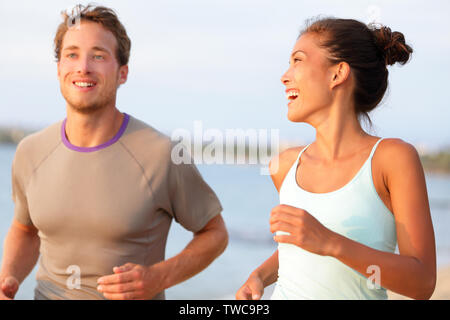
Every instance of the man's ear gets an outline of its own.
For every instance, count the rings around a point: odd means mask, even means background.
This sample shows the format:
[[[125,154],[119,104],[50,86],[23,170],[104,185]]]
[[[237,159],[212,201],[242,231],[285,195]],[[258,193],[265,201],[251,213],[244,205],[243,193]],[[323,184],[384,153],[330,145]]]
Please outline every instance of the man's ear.
[[[119,85],[124,84],[127,80],[128,73],[129,69],[128,70],[128,65],[122,65],[124,66],[120,66],[119,71]]]
[[[57,61],[57,78],[60,79],[60,63],[61,62]]]
[[[349,77],[351,70],[349,64],[346,62],[341,62],[334,66],[332,71],[331,88],[332,89],[337,86],[345,82]]]

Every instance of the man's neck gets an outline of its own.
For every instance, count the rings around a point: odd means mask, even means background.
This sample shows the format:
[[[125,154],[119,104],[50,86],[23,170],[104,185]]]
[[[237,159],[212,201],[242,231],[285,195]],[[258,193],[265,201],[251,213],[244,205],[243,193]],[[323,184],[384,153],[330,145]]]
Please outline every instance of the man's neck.
[[[65,133],[68,140],[72,145],[79,147],[94,147],[102,144],[112,139],[117,133],[121,127],[124,116],[119,110],[114,107],[110,108],[102,108],[95,112],[87,114],[81,113],[67,105],[67,118],[65,128]]]

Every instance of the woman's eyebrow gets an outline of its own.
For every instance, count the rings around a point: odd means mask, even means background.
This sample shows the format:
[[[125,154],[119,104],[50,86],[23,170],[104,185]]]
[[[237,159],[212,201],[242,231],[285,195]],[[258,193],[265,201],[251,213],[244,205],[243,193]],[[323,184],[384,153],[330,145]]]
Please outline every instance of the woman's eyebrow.
[[[306,53],[304,51],[300,50],[297,50],[291,54],[291,58],[292,57],[298,52],[303,53],[306,57]]]

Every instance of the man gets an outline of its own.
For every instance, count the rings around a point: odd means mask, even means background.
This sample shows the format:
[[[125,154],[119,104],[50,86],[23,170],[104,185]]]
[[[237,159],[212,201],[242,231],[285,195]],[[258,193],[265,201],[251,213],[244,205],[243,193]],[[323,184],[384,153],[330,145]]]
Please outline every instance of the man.
[[[34,267],[41,253],[34,299],[164,299],[164,290],[193,276],[208,266],[227,246],[228,236],[220,213],[222,208],[215,194],[202,178],[194,165],[183,164],[175,165],[171,160],[172,143],[169,138],[142,122],[116,108],[116,93],[119,86],[127,81],[130,41],[124,28],[113,11],[104,7],[78,6],[77,16],[66,15],[55,36],[55,53],[61,91],[66,101],[67,118],[22,140],[17,148],[12,169],[13,199],[15,203],[14,218],[4,244],[4,252],[0,274],[0,299],[13,299],[19,285]],[[164,261],[165,244],[172,218],[194,233],[192,241],[176,256]]]

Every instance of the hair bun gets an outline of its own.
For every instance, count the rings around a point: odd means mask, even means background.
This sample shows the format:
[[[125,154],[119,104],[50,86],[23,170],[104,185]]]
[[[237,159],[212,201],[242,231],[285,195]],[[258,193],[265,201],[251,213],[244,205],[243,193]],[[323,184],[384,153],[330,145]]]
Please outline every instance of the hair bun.
[[[400,32],[391,32],[391,29],[389,27],[371,24],[369,27],[371,29],[375,39],[376,44],[382,54],[384,61],[386,65],[392,65],[397,62],[403,65],[408,61],[413,51],[411,47],[405,43],[404,35]]]

